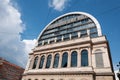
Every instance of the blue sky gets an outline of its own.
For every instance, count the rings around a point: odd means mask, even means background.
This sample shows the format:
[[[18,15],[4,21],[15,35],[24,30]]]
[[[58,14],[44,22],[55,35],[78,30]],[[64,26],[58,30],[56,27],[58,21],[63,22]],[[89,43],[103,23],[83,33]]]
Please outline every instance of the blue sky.
[[[120,37],[120,0],[66,0],[65,4],[63,6],[65,7],[61,10],[59,9],[55,9],[55,5],[54,7],[49,6],[50,2],[55,1],[53,0],[17,0],[17,3],[20,8],[21,13],[22,15],[22,19],[25,24],[26,24],[26,29],[23,34],[22,37],[24,39],[32,39],[37,38],[39,34],[48,23],[55,18],[65,13],[71,12],[74,11],[79,11],[86,12],[94,16],[99,22],[101,26],[103,35],[106,35],[108,40],[109,40],[109,45],[110,45],[113,62],[115,64],[117,64],[120,59],[120,55],[119,51],[120,47],[120,41],[119,43]],[[63,1],[65,0],[60,0]]]
[[[112,58],[114,66],[120,61],[120,55],[119,51],[120,47],[120,41],[119,43],[120,37],[120,0],[0,0],[0,30],[1,28],[0,33],[0,49],[1,53],[0,56],[14,63],[24,67],[26,63],[28,58],[28,54],[30,51],[30,49],[34,47],[34,44],[37,38],[40,33],[49,22],[55,18],[61,15],[69,12],[76,11],[86,12],[94,16],[99,22],[101,26],[103,35],[106,35],[109,42],[110,47],[111,51]],[[6,37],[8,38],[6,41]],[[10,47],[7,46],[9,45]],[[15,60],[18,59],[20,60]]]

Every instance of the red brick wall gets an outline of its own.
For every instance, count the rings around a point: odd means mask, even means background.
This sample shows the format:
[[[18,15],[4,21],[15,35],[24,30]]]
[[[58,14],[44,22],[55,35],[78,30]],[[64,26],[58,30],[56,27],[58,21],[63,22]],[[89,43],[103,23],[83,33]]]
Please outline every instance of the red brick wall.
[[[11,80],[21,80],[22,75],[24,71],[24,69],[17,66],[13,64],[11,64],[8,62],[3,62],[2,66],[1,64],[0,67],[0,80],[4,79]]]

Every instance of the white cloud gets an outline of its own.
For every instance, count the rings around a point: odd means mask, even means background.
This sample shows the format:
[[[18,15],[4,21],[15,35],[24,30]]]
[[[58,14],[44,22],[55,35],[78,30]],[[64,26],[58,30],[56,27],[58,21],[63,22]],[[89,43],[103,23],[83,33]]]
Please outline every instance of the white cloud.
[[[69,1],[70,0],[49,0],[49,7],[53,7],[55,10],[62,11],[65,7]]]
[[[119,80],[117,76],[118,70],[113,71],[115,72],[115,76],[116,80]]]
[[[32,40],[23,40],[23,41],[25,44],[25,52],[28,53],[32,52],[31,48],[32,49],[35,47],[36,39]]]
[[[18,9],[14,7],[12,2],[9,1],[11,0],[0,0],[0,57],[2,57],[6,59],[11,62],[21,66],[25,67],[27,59],[28,59],[28,53],[31,48],[32,45],[29,44],[31,43],[28,44],[26,40],[22,41],[21,38],[20,32],[21,33],[23,32],[25,27],[21,19],[21,14]],[[30,47],[26,46],[28,45],[31,46]],[[30,42],[32,43],[32,41]],[[34,40],[33,41],[34,43]]]

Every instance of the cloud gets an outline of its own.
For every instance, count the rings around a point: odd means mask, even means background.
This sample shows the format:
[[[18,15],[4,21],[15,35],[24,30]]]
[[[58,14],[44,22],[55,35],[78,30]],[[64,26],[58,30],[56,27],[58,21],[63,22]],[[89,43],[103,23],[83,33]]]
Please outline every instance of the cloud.
[[[29,48],[31,49],[32,48],[27,46],[28,43],[26,43],[30,41],[29,40],[25,40],[23,41],[22,42],[20,33],[24,33],[23,32],[25,28],[25,24],[24,26],[22,19],[21,21],[21,14],[17,8],[13,6],[13,3],[9,0],[0,0],[0,57],[2,57],[11,62],[23,67],[25,67],[28,57]],[[31,46],[30,43],[28,44]],[[32,41],[31,42],[32,44]]]
[[[32,52],[31,48],[32,49],[33,49],[35,45],[36,41],[36,39],[32,40],[23,40],[23,41],[25,44],[25,52],[28,53]]]
[[[118,70],[113,71],[115,72],[115,76],[116,80],[119,80],[117,76]]]
[[[70,0],[49,0],[49,7],[51,7],[55,9],[55,10],[62,11],[66,6],[69,1]]]

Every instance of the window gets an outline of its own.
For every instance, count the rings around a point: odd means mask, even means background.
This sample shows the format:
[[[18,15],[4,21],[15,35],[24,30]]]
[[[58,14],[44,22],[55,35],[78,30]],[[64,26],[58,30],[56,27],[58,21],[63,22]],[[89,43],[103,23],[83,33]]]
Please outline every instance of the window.
[[[48,55],[47,59],[46,68],[49,68],[50,67],[52,55]]]
[[[37,65],[38,59],[38,57],[39,56],[35,57],[33,65],[33,68],[31,69],[35,69]]]
[[[86,50],[82,50],[81,55],[81,66],[88,66],[88,51]]]
[[[77,52],[75,51],[73,51],[71,55],[71,67],[76,67],[77,65]]]
[[[62,38],[62,36],[57,36],[57,42],[60,42]]]
[[[64,36],[64,40],[69,40],[69,34],[65,34]]]
[[[62,67],[67,67],[68,54],[67,52],[64,52],[62,56]]]
[[[101,52],[97,53],[95,53],[96,66],[97,67],[104,67],[103,61],[103,57]]]
[[[78,38],[78,33],[77,32],[73,32],[72,35],[72,39],[77,38]]]
[[[81,38],[86,37],[87,37],[87,30],[82,30],[81,33]]]
[[[59,61],[59,54],[58,53],[55,55],[53,67],[56,68],[58,67]]]
[[[41,58],[39,68],[40,70],[42,68],[44,63],[45,58],[44,54]]]

